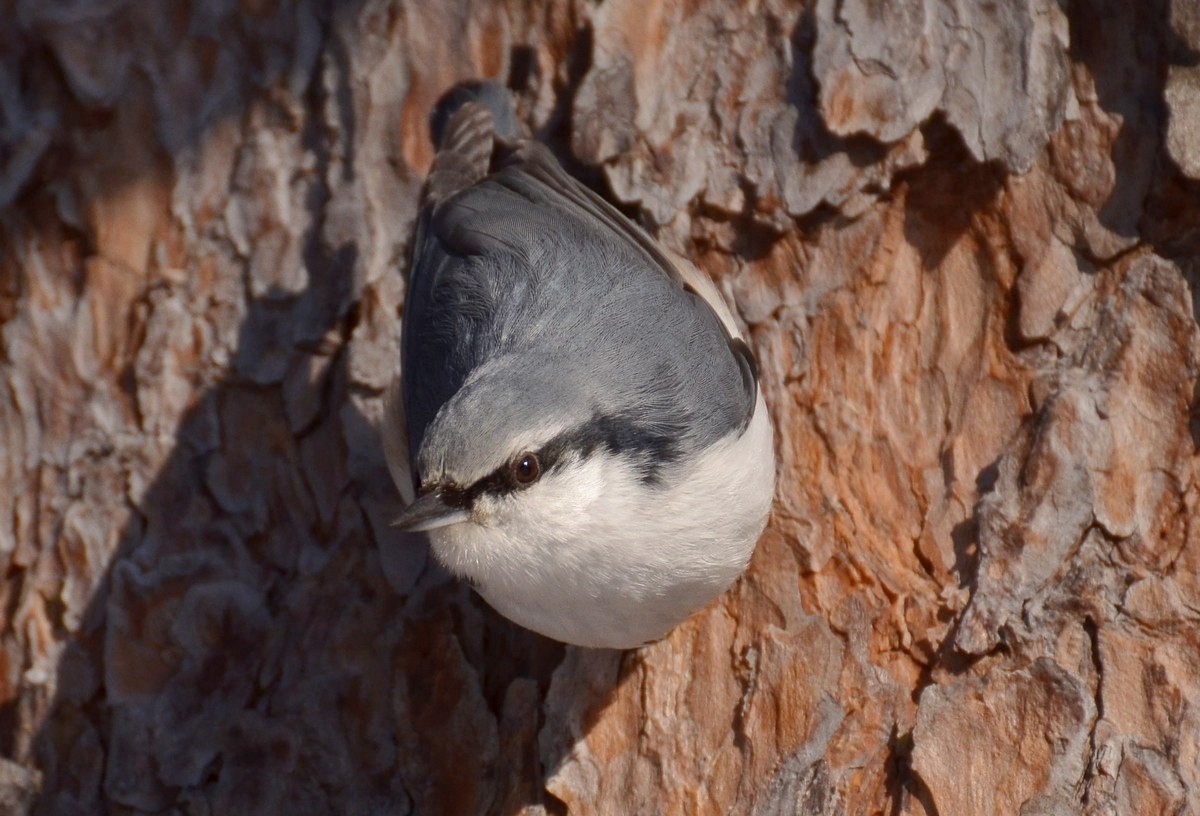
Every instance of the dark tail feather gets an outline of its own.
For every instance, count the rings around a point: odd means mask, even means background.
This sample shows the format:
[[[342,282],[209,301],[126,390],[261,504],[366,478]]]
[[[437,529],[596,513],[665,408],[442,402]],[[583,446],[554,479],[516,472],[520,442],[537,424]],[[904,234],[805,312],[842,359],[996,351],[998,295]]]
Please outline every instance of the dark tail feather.
[[[425,188],[423,205],[432,208],[456,193],[480,181],[489,173],[495,140],[510,141],[521,137],[511,96],[505,87],[493,81],[468,81],[455,86],[440,99],[431,116],[431,128],[438,151]]]
[[[517,118],[511,93],[505,86],[495,80],[469,80],[456,85],[440,98],[431,115],[430,126],[434,142],[440,151],[445,148],[444,140],[449,136],[448,127],[455,113],[471,102],[480,103],[491,115],[493,133],[502,140],[514,141],[522,137],[521,127]]]
[[[510,92],[496,81],[473,80],[458,84],[442,96],[431,115],[430,126],[438,151],[425,188],[423,205],[432,208],[454,194],[482,180],[489,171],[495,140],[514,141],[522,137]]]

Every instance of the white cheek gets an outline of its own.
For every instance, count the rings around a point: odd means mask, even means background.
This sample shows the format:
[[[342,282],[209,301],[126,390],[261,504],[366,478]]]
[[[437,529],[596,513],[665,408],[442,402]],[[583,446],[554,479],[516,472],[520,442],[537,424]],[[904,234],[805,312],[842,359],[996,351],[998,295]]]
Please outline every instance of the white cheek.
[[[568,540],[585,532],[587,517],[605,497],[604,489],[606,482],[603,463],[594,458],[581,462],[574,458],[552,469],[533,485],[504,495],[480,497],[472,513],[472,520],[479,525],[516,538],[549,537],[559,540]]]
[[[430,531],[429,536],[435,553],[441,562],[454,573],[477,581],[515,579],[537,572],[555,552],[562,554],[564,546],[578,546],[581,539],[585,541],[594,526],[592,520],[604,502],[612,497],[606,495],[603,464],[594,460],[581,464],[577,460],[564,463],[548,472],[533,486],[500,495],[480,495],[472,508],[469,521]]]
[[[434,554],[445,567],[460,577],[474,578],[488,572],[493,562],[493,548],[489,546],[489,531],[485,528],[468,521],[432,530],[427,534]]]

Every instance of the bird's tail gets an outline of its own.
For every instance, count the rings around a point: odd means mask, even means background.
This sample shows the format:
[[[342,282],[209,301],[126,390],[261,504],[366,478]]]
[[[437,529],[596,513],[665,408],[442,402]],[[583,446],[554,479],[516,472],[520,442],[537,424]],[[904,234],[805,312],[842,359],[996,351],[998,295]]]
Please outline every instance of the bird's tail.
[[[500,83],[489,80],[472,80],[458,84],[441,97],[430,116],[430,128],[438,151],[425,189],[424,204],[433,207],[455,193],[476,183],[487,175],[495,140],[516,141],[523,136],[510,92]]]
[[[516,140],[523,137],[522,130],[517,117],[511,93],[505,86],[494,80],[468,80],[455,85],[441,97],[435,106],[430,118],[430,127],[434,142],[439,150],[445,149],[444,143],[453,133],[453,128],[448,127],[456,114],[470,103],[477,103],[490,113],[492,122],[491,128],[495,136],[505,140]]]

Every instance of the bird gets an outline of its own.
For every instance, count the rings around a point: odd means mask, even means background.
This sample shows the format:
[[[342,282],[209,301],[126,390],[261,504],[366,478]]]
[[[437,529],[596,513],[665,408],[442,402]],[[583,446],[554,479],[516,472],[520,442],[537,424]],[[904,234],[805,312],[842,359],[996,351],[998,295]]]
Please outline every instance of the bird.
[[[519,124],[510,90],[496,80],[471,80],[444,94],[430,118],[437,151],[418,207],[402,316],[400,373],[386,396],[382,435],[389,470],[406,505],[393,524],[402,531],[425,532],[436,560],[472,586],[499,614],[530,630],[565,643],[594,648],[632,649],[657,641],[723,593],[744,571],[770,512],[776,477],[773,432],[753,354],[715,284],[683,257],[666,249],[607,201],[567,173],[547,148]]]

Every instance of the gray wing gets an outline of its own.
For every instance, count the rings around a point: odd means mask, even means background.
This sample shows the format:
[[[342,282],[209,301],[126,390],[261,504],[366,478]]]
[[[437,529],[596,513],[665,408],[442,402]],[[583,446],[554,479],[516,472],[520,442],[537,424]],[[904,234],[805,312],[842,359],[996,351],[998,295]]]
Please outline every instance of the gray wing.
[[[529,141],[499,142],[487,175],[427,200],[418,226],[404,325],[404,391],[411,450],[417,451],[428,425],[476,367],[499,355],[520,352],[534,365],[555,373],[562,392],[586,403],[580,410],[602,423],[618,420],[637,430],[686,448],[698,448],[747,424],[754,409],[757,385],[753,358],[745,343],[729,334],[709,304],[690,287],[653,240],[610,205],[566,174],[543,146]]]
[[[533,142],[524,142],[501,158],[501,167],[515,169],[516,173],[525,174],[541,183],[545,191],[562,197],[567,206],[573,204],[610,230],[633,250],[644,254],[646,261],[686,293],[693,307],[720,320],[713,307],[684,277],[652,238],[605,200],[567,174],[544,146]],[[752,413],[757,391],[758,370],[752,351],[741,338],[732,336],[727,329],[723,331],[743,375],[743,389],[750,402]],[[750,422],[748,413],[744,422]]]

